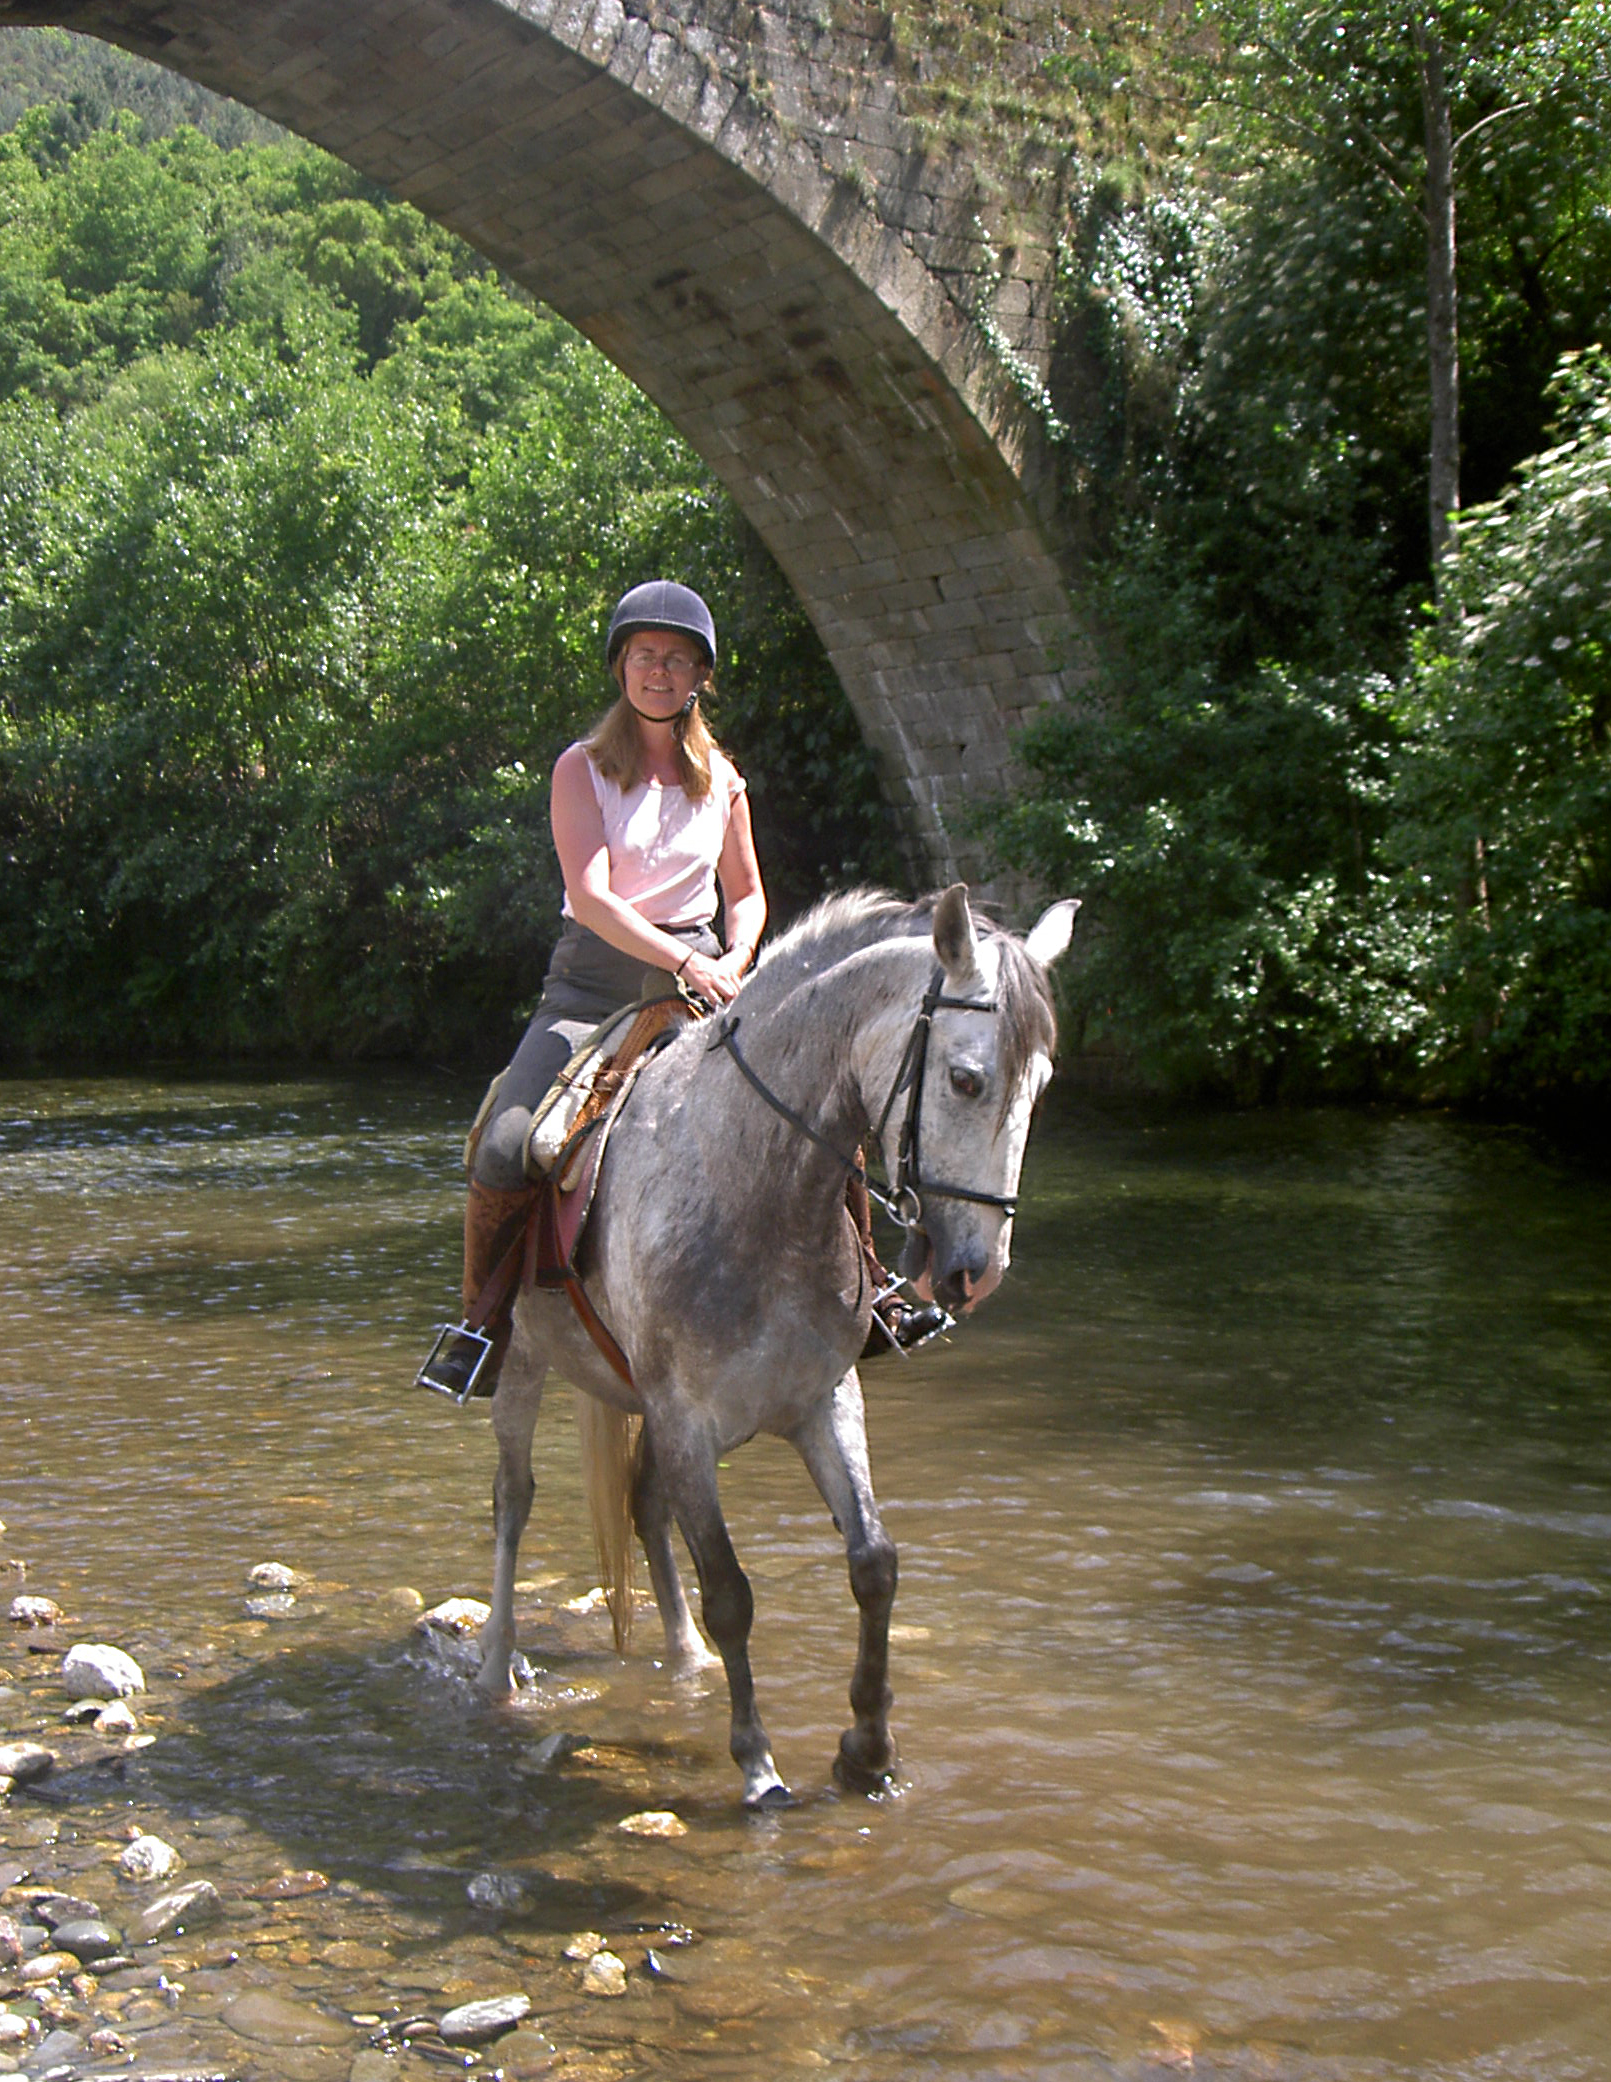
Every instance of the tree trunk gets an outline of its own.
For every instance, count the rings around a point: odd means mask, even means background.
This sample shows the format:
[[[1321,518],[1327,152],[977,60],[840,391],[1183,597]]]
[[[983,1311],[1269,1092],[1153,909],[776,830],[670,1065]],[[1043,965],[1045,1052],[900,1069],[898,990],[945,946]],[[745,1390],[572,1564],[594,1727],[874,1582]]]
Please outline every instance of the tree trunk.
[[[1427,309],[1430,390],[1429,519],[1434,583],[1441,595],[1445,565],[1454,548],[1460,496],[1459,368],[1454,178],[1452,118],[1441,43],[1435,19],[1417,16],[1412,23],[1423,109],[1426,159]]]

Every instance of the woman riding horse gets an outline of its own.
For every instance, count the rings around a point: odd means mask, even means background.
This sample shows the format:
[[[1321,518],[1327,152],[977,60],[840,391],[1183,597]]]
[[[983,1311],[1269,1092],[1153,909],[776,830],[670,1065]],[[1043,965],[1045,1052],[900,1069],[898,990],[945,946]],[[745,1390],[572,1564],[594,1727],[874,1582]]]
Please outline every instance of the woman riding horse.
[[[465,1221],[463,1302],[467,1315],[529,1213],[535,1188],[527,1179],[526,1150],[533,1112],[584,1034],[644,994],[646,969],[665,971],[691,994],[720,1009],[732,1000],[758,948],[767,913],[744,779],[710,734],[699,705],[715,664],[716,636],[712,612],[696,591],[659,579],[630,589],[614,608],[606,641],[606,664],[620,691],[616,703],[586,739],[571,745],[555,763],[550,794],[551,827],[564,881],[563,924],[535,1015],[504,1076],[475,1144]],[[912,1309],[890,1296],[883,1311],[890,1338],[906,1345],[926,1333],[941,1312]],[[494,1346],[475,1385],[477,1394],[492,1395],[511,1332],[507,1306],[485,1326]],[[719,889],[725,925],[725,949],[713,931]],[[852,1212],[870,1244],[864,1195]]]

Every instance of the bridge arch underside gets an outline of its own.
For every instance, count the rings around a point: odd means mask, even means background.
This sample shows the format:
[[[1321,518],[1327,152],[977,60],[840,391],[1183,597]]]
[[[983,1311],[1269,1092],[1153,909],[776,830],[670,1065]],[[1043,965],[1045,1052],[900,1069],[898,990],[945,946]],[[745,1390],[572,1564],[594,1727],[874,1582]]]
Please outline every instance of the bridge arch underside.
[[[687,52],[655,71],[653,39],[612,0],[345,0],[66,0],[11,8],[0,1],[0,22],[50,22],[111,41],[244,102],[328,149],[456,232],[572,323],[651,397],[709,464],[773,552],[819,631],[905,821],[915,865],[939,880],[980,874],[960,813],[1009,779],[1011,732],[1062,691],[1059,666],[1075,641],[1067,594],[1006,454],[946,370],[977,354],[964,318],[852,186],[804,179],[780,130],[752,98]]]

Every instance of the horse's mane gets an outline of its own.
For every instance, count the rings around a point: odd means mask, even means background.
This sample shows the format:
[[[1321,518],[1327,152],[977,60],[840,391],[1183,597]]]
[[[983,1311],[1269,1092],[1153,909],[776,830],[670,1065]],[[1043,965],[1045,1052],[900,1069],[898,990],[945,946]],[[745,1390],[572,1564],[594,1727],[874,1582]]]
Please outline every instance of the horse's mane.
[[[930,944],[938,891],[908,902],[881,888],[857,887],[822,898],[764,950],[745,992],[761,1011],[800,980],[802,974],[820,975],[869,946],[903,938]],[[1022,939],[972,911],[975,932],[999,951],[997,998],[1001,1022],[1000,1061],[1004,1095],[1012,1093],[1035,1053],[1053,1054],[1058,1031],[1048,972],[1025,949]]]

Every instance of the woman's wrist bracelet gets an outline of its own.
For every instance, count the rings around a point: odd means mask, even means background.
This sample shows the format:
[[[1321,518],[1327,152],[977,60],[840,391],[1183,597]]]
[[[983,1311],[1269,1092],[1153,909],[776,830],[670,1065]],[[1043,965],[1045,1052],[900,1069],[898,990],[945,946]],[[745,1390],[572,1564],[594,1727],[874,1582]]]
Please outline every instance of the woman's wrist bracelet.
[[[674,979],[679,979],[682,975],[695,950],[690,948],[673,972]]]

